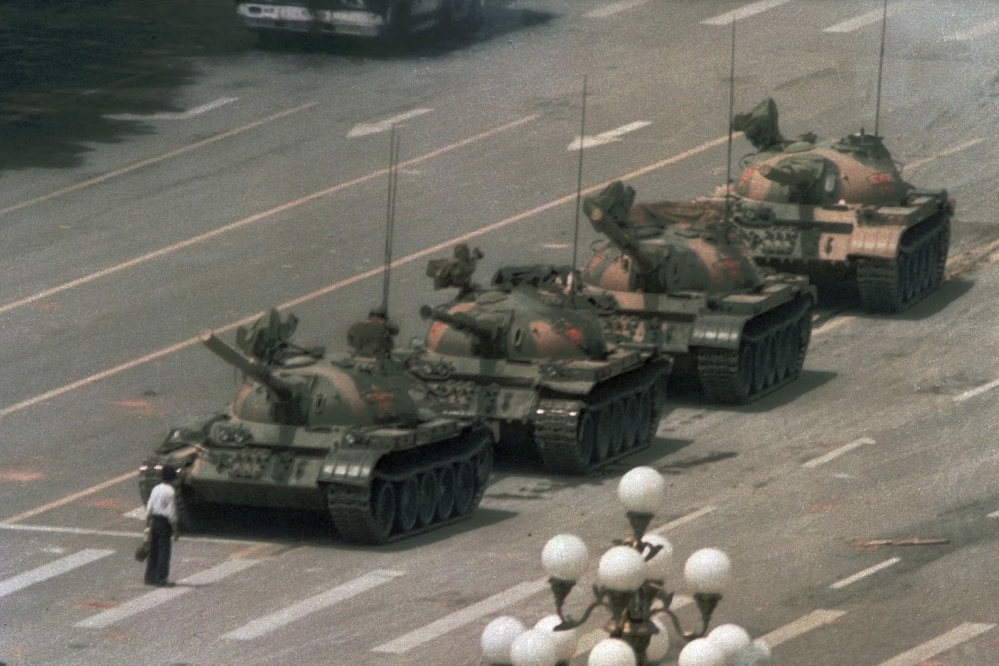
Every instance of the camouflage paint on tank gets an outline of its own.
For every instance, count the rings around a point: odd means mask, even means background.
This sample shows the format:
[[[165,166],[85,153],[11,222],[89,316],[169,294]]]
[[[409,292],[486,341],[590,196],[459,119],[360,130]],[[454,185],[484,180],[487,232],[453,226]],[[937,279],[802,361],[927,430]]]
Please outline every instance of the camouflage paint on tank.
[[[213,353],[242,372],[245,379],[228,411],[172,430],[163,443],[140,470],[140,492],[145,500],[158,479],[156,470],[168,463],[179,470],[178,487],[186,515],[221,504],[289,508],[329,512],[339,533],[348,540],[383,543],[468,517],[481,498],[488,476],[494,438],[481,419],[443,416],[423,383],[404,370],[402,362],[385,349],[386,326],[374,326],[379,315],[375,311],[350,338],[356,345],[351,355],[326,356],[321,348],[306,350],[288,341],[297,321],[291,314],[284,323],[274,310],[251,327],[237,330],[237,344],[247,357],[222,342],[210,331],[202,331],[201,340]],[[404,516],[379,522],[377,507],[385,505],[387,484],[405,495],[418,480],[421,488],[438,483],[438,476],[456,484],[451,468],[467,470],[461,512],[442,511],[440,516],[427,516],[418,524]]]
[[[755,260],[778,269],[803,273],[819,284],[841,283],[856,284],[866,310],[897,313],[933,292],[942,281],[955,202],[944,190],[924,190],[907,183],[880,137],[860,132],[839,140],[821,141],[812,133],[788,141],[779,133],[776,103],[768,98],[751,111],[734,117],[733,129],[743,131],[758,152],[743,159],[746,167],[732,188],[739,198],[732,215]]]

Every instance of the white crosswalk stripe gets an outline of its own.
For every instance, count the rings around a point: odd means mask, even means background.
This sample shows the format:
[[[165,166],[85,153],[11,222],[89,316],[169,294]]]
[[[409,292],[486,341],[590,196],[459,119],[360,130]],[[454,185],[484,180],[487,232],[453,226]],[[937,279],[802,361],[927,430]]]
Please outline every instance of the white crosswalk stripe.
[[[130,601],[79,622],[75,626],[82,628],[100,629],[156,607],[190,592],[199,586],[209,585],[248,568],[259,562],[259,560],[245,559],[241,560],[229,560],[209,569],[178,581],[175,587],[157,589]]]
[[[916,666],[923,662],[994,628],[995,624],[964,623],[944,634],[880,664],[879,666]]]
[[[762,640],[771,648],[779,645],[812,630],[834,621],[845,614],[845,611],[837,611],[818,609],[763,636]]]
[[[387,570],[376,570],[347,583],[338,586],[258,619],[254,620],[240,628],[223,635],[224,639],[239,640],[251,640],[264,635],[313,613],[351,598],[361,593],[390,581],[405,574],[404,572]]]
[[[0,582],[0,597],[6,596],[32,585],[66,573],[114,553],[116,551],[103,549],[86,549],[7,579]]]
[[[734,10],[700,22],[705,25],[728,25],[732,22],[748,18],[757,14],[780,6],[786,4],[792,0],[760,0],[760,1],[748,4],[739,9]]]
[[[498,611],[548,588],[547,577],[522,583],[468,607],[439,619],[423,627],[374,648],[373,652],[394,653],[400,654],[470,623],[480,618]]]

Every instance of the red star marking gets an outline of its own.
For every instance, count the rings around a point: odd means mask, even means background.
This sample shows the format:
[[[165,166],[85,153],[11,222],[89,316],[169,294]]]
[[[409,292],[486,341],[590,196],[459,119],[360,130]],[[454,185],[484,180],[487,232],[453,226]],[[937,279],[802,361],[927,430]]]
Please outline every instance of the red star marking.
[[[756,171],[755,167],[750,167],[745,170],[740,179],[739,186],[741,187],[746,185],[752,178]]]
[[[583,341],[584,337],[583,333],[580,328],[574,327],[567,327],[564,332],[567,337],[572,340],[575,344],[579,344]]]
[[[387,412],[392,410],[392,405],[394,394],[385,392],[372,392],[367,395],[367,397],[370,401],[374,402],[377,408],[381,411]]]

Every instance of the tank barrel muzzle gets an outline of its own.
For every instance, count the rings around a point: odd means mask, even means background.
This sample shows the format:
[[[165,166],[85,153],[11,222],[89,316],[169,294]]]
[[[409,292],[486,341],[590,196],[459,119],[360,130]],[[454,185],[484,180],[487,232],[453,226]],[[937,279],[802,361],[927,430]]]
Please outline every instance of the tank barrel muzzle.
[[[246,375],[251,377],[265,386],[282,402],[290,400],[295,396],[295,390],[291,385],[275,376],[273,372],[266,366],[256,361],[246,358],[221,340],[209,329],[203,329],[199,334],[199,340],[213,353],[227,363],[235,367]]]

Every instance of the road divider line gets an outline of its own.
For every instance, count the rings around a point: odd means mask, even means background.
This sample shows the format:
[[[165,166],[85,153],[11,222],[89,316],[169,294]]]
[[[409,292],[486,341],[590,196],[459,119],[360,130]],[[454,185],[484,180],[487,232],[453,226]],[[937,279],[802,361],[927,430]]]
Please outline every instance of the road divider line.
[[[567,146],[567,151],[578,151],[582,147],[583,149],[596,147],[610,143],[620,141],[622,136],[629,133],[645,127],[652,123],[649,121],[634,121],[618,128],[604,132],[600,134],[588,136],[578,136]]]
[[[771,648],[775,647],[812,630],[834,622],[844,615],[846,611],[837,611],[818,609],[798,619],[763,636],[762,640]]]
[[[725,13],[712,18],[701,21],[701,24],[708,25],[728,25],[735,21],[741,20],[780,6],[786,4],[792,0],[762,0],[743,6],[742,8]]]
[[[115,120],[143,121],[162,120],[186,120],[239,100],[239,98],[231,97],[225,97],[216,100],[182,112],[163,112],[145,115],[141,114],[110,114],[102,117]]]
[[[984,142],[985,138],[976,138],[951,147],[937,153],[926,158],[914,161],[908,164],[904,165],[903,171],[919,168],[938,159],[949,156],[976,146]]]
[[[999,31],[999,17],[982,23],[970,29],[949,34],[943,38],[943,41],[969,41]]]
[[[829,452],[823,455],[803,463],[802,466],[808,468],[815,468],[857,448],[864,445],[874,445],[876,441],[868,437],[862,437]]]
[[[168,152],[106,173],[101,175],[49,193],[33,199],[27,200],[0,210],[0,216],[74,192],[78,191],[105,181],[183,154],[228,138],[270,122],[289,116],[316,106],[318,102],[310,102],[272,115],[265,118]]]
[[[618,13],[625,11],[647,4],[650,0],[622,0],[618,2],[614,2],[590,11],[584,14],[584,18],[606,18]]]
[[[648,534],[652,534],[661,535],[666,532],[693,521],[714,511],[716,507],[710,506],[706,506],[691,513],[676,519],[657,528],[649,531]]]
[[[548,577],[522,583],[465,608],[443,617],[420,628],[374,648],[372,652],[401,654],[488,615],[495,613],[526,598],[548,589]]]
[[[388,173],[388,168],[383,168],[351,180],[339,183],[262,212],[173,244],[92,273],[16,301],[0,306],[0,314],[38,301],[64,291],[81,286],[99,279],[171,254],[295,208],[315,200],[364,183]],[[538,113],[489,130],[397,164],[397,168],[403,169],[474,143],[538,118]]]
[[[878,666],[916,666],[929,659],[993,629],[997,625],[993,624],[963,623],[950,631],[880,664]]]
[[[391,581],[405,573],[402,571],[376,570],[347,583],[338,586],[251,622],[238,629],[223,635],[223,638],[233,640],[251,640],[267,634],[313,613],[347,600],[366,591]]]
[[[953,402],[962,402],[993,389],[999,386],[999,378],[976,388],[967,391],[958,395],[953,398]]]
[[[173,588],[160,588],[76,623],[77,628],[102,629],[173,600],[191,591],[197,587],[214,584],[233,574],[238,573],[259,562],[259,560],[243,559],[239,560],[230,560],[178,581]]]
[[[143,532],[102,530],[61,526],[10,524],[5,522],[0,524],[0,530],[65,534],[130,538],[143,538]],[[209,543],[216,543],[230,545],[237,545],[242,544],[257,545],[262,542],[236,539],[183,535],[186,540]]]
[[[830,585],[830,589],[840,589],[891,566],[901,561],[899,557],[894,557],[861,571],[846,578],[840,580]]]
[[[39,583],[63,574],[105,557],[114,553],[116,551],[104,549],[85,549],[10,578],[0,581],[0,597],[6,596],[34,584]]]
[[[133,471],[95,485],[87,489],[69,495],[60,499],[18,514],[0,522],[0,527],[5,527],[22,521],[28,518],[55,508],[65,505],[92,494],[96,493],[130,478],[134,478],[138,472]]]
[[[986,515],[987,518],[999,518],[999,511],[995,511]]]
[[[426,108],[417,108],[377,122],[369,123],[360,123],[354,126],[347,134],[348,138],[354,138],[388,131],[395,125],[427,113],[431,113],[432,109]]]
[[[182,350],[200,342],[196,336],[170,346],[1,409],[0,419],[35,405]],[[393,269],[468,241],[576,200],[578,194],[574,192],[534,208],[445,241],[393,261],[390,265]],[[727,135],[712,140],[673,156],[596,185],[583,189],[580,194],[585,195],[599,191],[615,180],[630,180],[678,162],[722,144],[729,140]],[[315,299],[371,277],[382,274],[385,267],[378,267],[355,275],[277,306],[277,310],[285,310]],[[261,315],[256,314],[213,330],[217,332],[225,332],[253,322]],[[523,123],[538,116],[530,116],[514,123]],[[383,169],[376,174],[386,174],[388,169]],[[400,163],[400,168],[413,161]],[[275,209],[261,215],[271,214]],[[419,159],[428,159],[428,154]],[[496,128],[490,132],[495,132],[502,128]],[[503,127],[509,128],[513,123]],[[1,314],[4,308],[0,307]]]

